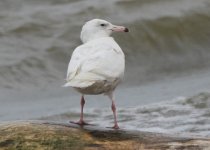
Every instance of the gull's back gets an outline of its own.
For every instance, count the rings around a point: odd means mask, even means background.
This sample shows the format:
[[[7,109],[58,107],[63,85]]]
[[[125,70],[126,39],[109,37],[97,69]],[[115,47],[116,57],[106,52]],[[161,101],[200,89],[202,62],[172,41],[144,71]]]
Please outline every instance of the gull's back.
[[[125,63],[124,53],[119,46],[112,37],[102,37],[88,42],[76,48],[73,53],[71,59],[69,63],[67,74],[67,83],[64,85],[73,87],[83,94],[95,94],[108,93],[114,90],[119,83],[123,77],[124,73]]]

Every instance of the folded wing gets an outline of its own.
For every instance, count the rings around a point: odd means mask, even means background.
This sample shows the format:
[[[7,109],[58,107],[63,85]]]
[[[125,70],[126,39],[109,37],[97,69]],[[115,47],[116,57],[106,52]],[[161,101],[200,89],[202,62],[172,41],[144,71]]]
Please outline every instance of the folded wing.
[[[120,48],[105,44],[95,44],[91,45],[83,45],[76,48],[72,55],[71,59],[69,63],[67,74],[67,83],[63,86],[81,87],[79,88],[87,87],[93,84],[98,81],[102,81],[106,80],[111,82],[117,78],[121,78],[123,76],[124,70],[124,55]]]

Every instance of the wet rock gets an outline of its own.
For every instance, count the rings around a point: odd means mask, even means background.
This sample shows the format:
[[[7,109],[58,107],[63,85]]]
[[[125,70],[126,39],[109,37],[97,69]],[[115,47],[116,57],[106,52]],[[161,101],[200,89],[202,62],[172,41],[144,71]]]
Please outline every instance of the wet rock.
[[[164,150],[168,149],[179,150],[197,150],[210,149],[210,139],[198,138],[178,137],[167,135],[148,132],[133,131],[121,130],[112,130],[112,129],[95,126],[85,126],[83,127],[68,123],[49,122],[39,121],[18,121],[14,122],[0,123],[0,150],[53,150],[119,150],[134,150],[155,149]]]

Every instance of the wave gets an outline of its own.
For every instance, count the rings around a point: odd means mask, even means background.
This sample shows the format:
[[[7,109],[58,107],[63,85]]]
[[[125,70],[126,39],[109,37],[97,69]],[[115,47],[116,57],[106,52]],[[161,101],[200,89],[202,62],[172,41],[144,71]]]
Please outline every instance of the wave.
[[[177,0],[173,3],[164,0],[156,2],[154,1],[125,1],[115,0],[107,2],[103,6],[100,2],[92,1],[45,1],[47,2],[39,1],[37,3],[30,1],[18,0],[24,2],[24,6],[12,1],[2,2],[5,6],[1,11],[2,13],[0,17],[1,24],[0,33],[0,51],[2,55],[0,57],[0,77],[1,87],[6,88],[19,88],[25,85],[28,87],[40,87],[55,84],[62,85],[65,77],[67,66],[72,52],[75,47],[81,43],[79,39],[80,28],[84,21],[94,18],[102,18],[107,19],[116,24],[123,24],[129,27],[131,31],[129,34],[118,34],[114,35],[126,54],[126,67],[127,65],[126,83],[138,83],[144,81],[171,73],[179,73],[200,68],[209,67],[210,61],[210,53],[209,49],[210,31],[209,32],[210,20],[209,3],[205,0],[198,2],[190,2],[187,0],[181,1]],[[173,9],[172,13],[167,13],[169,8]],[[184,7],[183,3],[187,3]],[[131,71],[135,73],[130,74]],[[13,7],[18,9],[12,9]]]
[[[193,136],[210,137],[210,109],[209,111],[210,103],[210,93],[204,92],[188,98],[180,97],[173,100],[157,103],[145,106],[138,106],[130,108],[118,108],[118,120],[121,128],[161,133],[174,134],[185,136]],[[111,110],[103,108],[104,109],[86,109],[85,114],[85,119],[93,124],[96,124],[100,126],[108,126],[113,123],[113,118]],[[52,120],[64,122],[67,120],[75,120],[79,118],[80,110],[75,109],[71,109],[71,112],[66,113],[52,116],[40,118],[46,120]]]

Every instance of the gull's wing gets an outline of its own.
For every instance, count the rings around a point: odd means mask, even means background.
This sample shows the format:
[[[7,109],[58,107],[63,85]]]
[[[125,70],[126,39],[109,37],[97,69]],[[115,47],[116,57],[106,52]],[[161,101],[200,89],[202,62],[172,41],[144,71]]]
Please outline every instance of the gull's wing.
[[[119,78],[123,75],[124,71],[124,55],[122,51],[119,47],[113,47],[112,45],[95,43],[96,44],[83,45],[76,48],[72,55],[68,68],[67,75],[67,83],[63,86],[82,87],[86,87],[91,85],[95,83],[96,81],[101,80],[116,80],[114,79]]]

